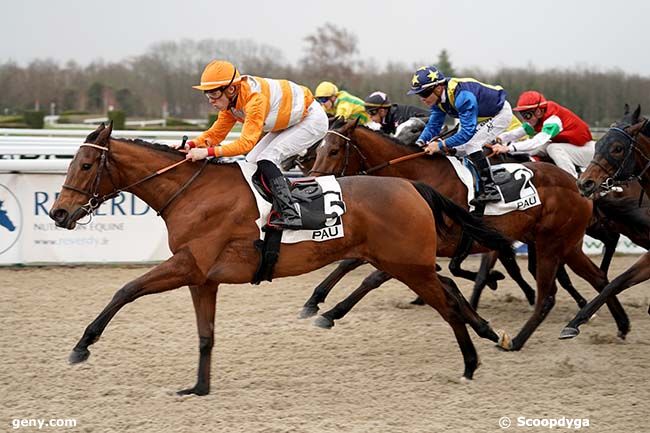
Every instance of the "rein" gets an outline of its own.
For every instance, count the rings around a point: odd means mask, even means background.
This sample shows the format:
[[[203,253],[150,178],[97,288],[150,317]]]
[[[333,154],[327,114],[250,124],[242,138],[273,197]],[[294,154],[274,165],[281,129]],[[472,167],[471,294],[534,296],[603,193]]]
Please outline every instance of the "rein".
[[[353,142],[351,138],[335,130],[328,130],[327,132],[338,136],[345,140],[345,159],[344,164],[338,177],[344,176],[349,164],[350,146],[358,153],[361,158],[361,170],[355,174],[362,175],[368,175],[374,172],[399,163],[427,155],[425,151],[418,152],[389,160],[375,166],[365,169],[363,168],[368,166],[368,160],[359,147]],[[431,139],[430,142],[437,140],[444,139],[456,133],[458,129],[458,124],[456,127]],[[315,170],[311,170],[309,174],[313,173],[327,175],[335,175],[335,173],[328,173]]]
[[[184,159],[162,168],[129,185],[119,188],[116,186],[108,167],[108,163],[110,148],[90,143],[84,143],[79,147],[92,147],[101,151],[99,168],[90,190],[84,190],[65,183],[62,188],[74,191],[89,197],[88,202],[79,208],[92,218],[94,211],[99,208],[101,204],[108,200],[117,196],[121,193],[175,168],[185,163],[189,159]],[[207,159],[200,168],[161,208],[156,215],[161,216],[163,212],[175,198],[177,198],[199,175],[207,164]],[[108,176],[113,187],[113,191],[100,197],[98,191],[104,169]]]

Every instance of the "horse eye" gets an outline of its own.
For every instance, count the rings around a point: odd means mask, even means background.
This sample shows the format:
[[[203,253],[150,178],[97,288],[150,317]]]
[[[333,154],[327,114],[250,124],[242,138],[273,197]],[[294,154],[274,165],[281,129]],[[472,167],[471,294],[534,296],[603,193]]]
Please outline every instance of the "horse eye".
[[[614,150],[614,153],[619,153],[623,151],[623,146],[621,145],[616,145],[613,150]]]
[[[339,152],[339,150],[337,149],[333,149],[329,151],[329,156],[336,156]]]
[[[89,163],[85,163],[83,164],[82,165],[82,170],[86,170],[85,171],[89,170],[92,166],[93,165]]]

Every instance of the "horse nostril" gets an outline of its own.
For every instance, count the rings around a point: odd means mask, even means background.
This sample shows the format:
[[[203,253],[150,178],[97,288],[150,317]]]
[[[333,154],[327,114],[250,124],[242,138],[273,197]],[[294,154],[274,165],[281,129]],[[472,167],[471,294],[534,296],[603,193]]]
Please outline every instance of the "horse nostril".
[[[50,212],[50,216],[55,222],[60,223],[64,221],[67,217],[69,213],[64,209],[60,208],[58,209],[54,209]]]
[[[591,194],[594,190],[596,185],[595,181],[588,179],[584,180],[578,180],[578,186],[581,191],[582,192],[587,195]]]

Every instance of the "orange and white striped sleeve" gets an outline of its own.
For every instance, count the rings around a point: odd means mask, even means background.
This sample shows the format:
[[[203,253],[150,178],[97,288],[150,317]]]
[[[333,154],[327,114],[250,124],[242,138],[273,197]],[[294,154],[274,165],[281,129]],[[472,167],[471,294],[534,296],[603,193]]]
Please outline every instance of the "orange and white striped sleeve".
[[[223,156],[225,157],[236,156],[248,153],[257,143],[262,133],[269,105],[267,102],[267,97],[260,93],[254,93],[244,107],[245,117],[240,137],[236,140],[232,142],[219,147],[213,150],[215,156]]]
[[[218,145],[222,142],[235,124],[237,120],[229,111],[224,111],[219,113],[218,117],[211,127],[193,140],[196,146],[203,148]]]

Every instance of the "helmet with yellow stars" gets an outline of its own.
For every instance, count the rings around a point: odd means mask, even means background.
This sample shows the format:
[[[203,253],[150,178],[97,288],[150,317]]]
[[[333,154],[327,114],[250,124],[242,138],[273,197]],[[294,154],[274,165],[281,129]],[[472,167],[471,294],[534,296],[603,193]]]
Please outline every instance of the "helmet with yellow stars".
[[[425,89],[433,87],[443,83],[447,80],[443,73],[438,70],[435,66],[423,66],[416,70],[411,80],[410,90],[406,93],[409,95],[417,94],[423,92]]]

